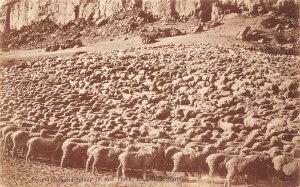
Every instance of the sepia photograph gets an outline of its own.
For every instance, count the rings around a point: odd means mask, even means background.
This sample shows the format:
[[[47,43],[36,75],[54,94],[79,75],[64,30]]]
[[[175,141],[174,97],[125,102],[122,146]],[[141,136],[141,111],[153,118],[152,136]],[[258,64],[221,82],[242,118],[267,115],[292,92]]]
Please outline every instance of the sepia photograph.
[[[299,18],[300,0],[0,0],[0,187],[300,187],[300,68]]]

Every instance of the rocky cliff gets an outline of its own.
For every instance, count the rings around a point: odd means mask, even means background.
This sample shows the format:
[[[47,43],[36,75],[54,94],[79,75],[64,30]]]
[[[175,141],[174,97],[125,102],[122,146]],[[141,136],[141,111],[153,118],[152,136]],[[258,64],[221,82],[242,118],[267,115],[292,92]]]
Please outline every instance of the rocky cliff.
[[[58,24],[65,24],[77,18],[94,19],[96,20],[100,18],[107,17],[113,14],[113,13],[127,9],[138,8],[151,12],[155,15],[162,17],[171,17],[172,15],[183,16],[188,16],[194,13],[200,3],[209,5],[213,2],[219,1],[221,3],[239,7],[243,6],[251,10],[256,4],[263,4],[267,7],[280,7],[290,3],[297,4],[299,0],[2,0],[0,3],[1,8],[0,11],[0,31],[7,29],[19,29],[23,26],[42,19],[49,17]]]

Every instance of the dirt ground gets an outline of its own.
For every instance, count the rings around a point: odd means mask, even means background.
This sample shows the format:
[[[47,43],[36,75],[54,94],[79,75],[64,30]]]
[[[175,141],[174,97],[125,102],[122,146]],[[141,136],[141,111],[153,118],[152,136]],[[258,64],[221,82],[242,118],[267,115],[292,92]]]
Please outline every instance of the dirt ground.
[[[44,49],[25,50],[0,53],[0,62],[14,61],[19,60],[25,60],[32,59],[45,56],[62,56],[66,55],[73,54],[80,51],[93,52],[103,52],[118,49],[118,50],[127,49],[132,47],[155,46],[173,43],[174,44],[208,43],[212,44],[229,45],[233,44],[238,45],[255,46],[257,43],[251,43],[239,40],[235,40],[234,37],[240,29],[244,27],[249,25],[254,29],[260,28],[261,30],[260,22],[268,16],[264,16],[252,18],[246,18],[239,16],[241,17],[229,18],[225,17],[224,24],[206,31],[200,33],[192,34],[190,32],[197,24],[193,22],[169,23],[160,22],[147,25],[146,28],[161,27],[175,27],[189,34],[173,37],[161,38],[156,42],[152,44],[143,45],[140,37],[136,35],[126,36],[129,39],[124,40],[125,36],[117,36],[112,40],[108,39],[99,41],[93,44],[88,44],[82,47],[52,52],[43,52]]]
[[[173,177],[169,173],[166,177],[161,173],[156,172],[154,176],[149,173],[147,177],[147,181],[144,181],[137,177],[133,177],[126,179],[119,179],[115,177],[115,172],[109,171],[102,171],[94,175],[89,172],[85,172],[84,169],[64,168],[62,169],[58,167],[58,163],[53,164],[49,164],[42,161],[33,161],[27,164],[23,158],[9,158],[0,156],[0,186],[7,187],[39,187],[43,186],[52,187],[58,186],[63,187],[86,187],[91,186],[112,187],[110,186],[119,187],[152,187],[156,186],[167,187],[216,187],[223,186],[223,179],[219,178],[214,178],[214,183],[210,183],[207,176],[203,176],[199,181],[197,177],[184,177],[181,173]],[[270,185],[265,184],[262,180],[254,186],[261,187],[271,187],[275,186],[279,187],[294,186],[293,184],[284,182],[277,182]],[[233,186],[240,187],[250,187],[255,185],[238,184]]]

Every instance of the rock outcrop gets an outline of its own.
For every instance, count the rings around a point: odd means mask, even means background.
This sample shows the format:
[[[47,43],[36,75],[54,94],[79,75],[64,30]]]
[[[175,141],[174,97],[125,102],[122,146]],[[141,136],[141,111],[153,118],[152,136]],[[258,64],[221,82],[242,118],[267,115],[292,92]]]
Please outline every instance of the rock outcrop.
[[[77,18],[93,19],[97,20],[112,15],[113,13],[121,11],[125,9],[140,8],[160,17],[165,17],[169,18],[173,16],[190,16],[195,14],[199,9],[199,7],[204,7],[206,14],[210,16],[211,8],[211,4],[214,2],[220,2],[221,4],[245,8],[251,11],[255,10],[255,7],[261,5],[266,8],[281,8],[291,5],[296,5],[298,1],[296,0],[276,0],[272,1],[266,0],[192,0],[66,0],[4,0],[0,2],[0,31],[7,29],[19,29],[23,26],[29,25],[33,22],[38,21],[47,17],[50,17],[55,23],[64,25]]]

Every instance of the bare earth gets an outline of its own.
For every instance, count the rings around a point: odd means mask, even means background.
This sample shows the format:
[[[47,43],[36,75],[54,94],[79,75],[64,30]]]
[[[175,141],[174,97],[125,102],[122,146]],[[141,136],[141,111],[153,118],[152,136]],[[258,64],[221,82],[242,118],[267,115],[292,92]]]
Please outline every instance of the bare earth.
[[[65,187],[72,187],[76,186],[80,187],[87,186],[94,186],[135,187],[152,187],[156,186],[167,187],[214,187],[223,186],[223,179],[219,178],[215,179],[213,184],[209,182],[207,176],[202,176],[201,181],[196,177],[183,177],[181,173],[173,177],[168,172],[168,176],[164,176],[160,173],[155,172],[155,178],[153,175],[149,174],[147,181],[142,181],[136,177],[121,180],[115,177],[115,172],[109,171],[102,171],[94,175],[89,172],[85,172],[83,169],[65,168],[61,168],[57,166],[59,164],[50,164],[39,161],[34,161],[29,163],[25,163],[25,160],[20,158],[14,159],[1,156],[0,163],[1,168],[0,171],[0,186],[7,187],[28,187],[26,186],[37,187],[45,186],[52,187],[56,186]],[[292,186],[291,184],[282,182],[271,185],[263,184],[266,182],[261,181],[254,186],[261,187],[269,187],[276,186],[281,187],[288,186]],[[249,187],[254,185],[239,184],[234,186],[241,187]]]
[[[160,38],[158,42],[151,44],[145,45],[150,47],[155,46],[167,44],[182,44],[201,43],[205,43],[225,45],[229,45],[233,44],[240,45],[245,45],[250,46],[251,44],[243,41],[235,40],[234,37],[240,29],[248,25],[250,25],[253,29],[260,28],[260,22],[266,17],[262,16],[261,17],[251,18],[245,18],[239,17],[232,19],[228,18],[224,20],[224,24],[220,26],[204,32],[195,34],[190,34],[174,37]],[[93,44],[89,44],[80,48],[75,48],[52,52],[43,52],[44,49],[24,50],[18,51],[14,51],[3,53],[0,52],[0,62],[14,59],[21,60],[31,59],[46,56],[62,56],[66,55],[73,54],[79,51],[94,52],[101,52],[110,51],[116,49],[120,50],[129,48],[134,47],[141,47],[145,46],[141,41],[140,36],[129,36],[127,40],[124,41],[124,36],[118,36],[112,41],[106,40]],[[191,31],[194,26],[195,28],[195,23],[177,23],[175,27],[187,32]],[[164,23],[155,23],[148,26],[149,28],[154,26],[159,27],[160,25],[164,25]],[[175,25],[169,24],[168,26],[171,27]]]

